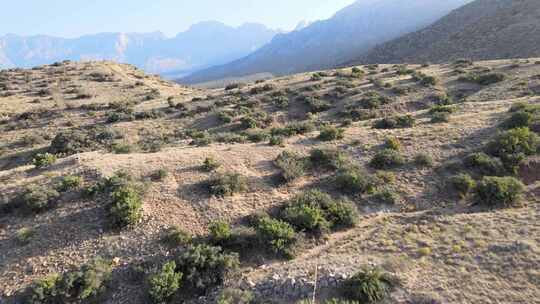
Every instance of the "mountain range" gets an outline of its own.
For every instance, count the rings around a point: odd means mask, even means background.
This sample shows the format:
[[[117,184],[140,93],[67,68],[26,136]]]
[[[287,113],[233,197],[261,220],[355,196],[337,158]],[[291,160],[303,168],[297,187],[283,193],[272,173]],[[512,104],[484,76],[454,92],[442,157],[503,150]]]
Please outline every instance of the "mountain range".
[[[472,0],[447,0],[443,1],[423,0],[406,1],[390,0],[360,0],[338,12],[334,16],[327,20],[315,22],[299,30],[288,33],[275,35],[272,41],[248,56],[224,65],[211,68],[197,72],[180,81],[186,83],[198,83],[230,77],[237,77],[261,73],[270,73],[274,75],[280,75],[320,69],[329,68],[357,57],[379,44],[425,27],[436,21],[451,11],[471,1]]]
[[[0,38],[0,68],[23,67],[31,67],[66,60],[82,61],[87,60],[111,60],[123,63],[130,63],[151,73],[172,74],[183,74],[214,65],[221,64],[237,59],[250,53],[271,40],[278,32],[260,24],[248,23],[235,28],[215,21],[209,21],[196,24],[172,38],[167,38],[161,32],[149,33],[103,33],[70,39],[42,35],[26,37],[8,34]]]
[[[540,0],[477,0],[454,11],[428,27],[383,44],[375,48],[367,54],[350,63],[397,63],[401,62],[420,63],[428,62],[437,63],[463,58],[477,60],[512,58],[540,57]]]

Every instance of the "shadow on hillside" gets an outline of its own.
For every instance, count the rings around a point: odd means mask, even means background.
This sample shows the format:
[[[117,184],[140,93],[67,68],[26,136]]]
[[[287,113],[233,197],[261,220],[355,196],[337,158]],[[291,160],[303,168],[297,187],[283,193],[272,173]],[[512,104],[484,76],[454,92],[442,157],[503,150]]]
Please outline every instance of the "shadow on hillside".
[[[100,230],[106,226],[105,220],[106,218],[105,210],[100,206],[96,204],[78,210],[74,212],[69,212],[65,215],[66,210],[56,209],[48,214],[39,215],[44,218],[40,223],[32,227],[33,220],[29,218],[21,222],[21,218],[4,218],[7,222],[16,223],[25,222],[24,227],[28,227],[34,229],[34,235],[28,244],[23,245],[16,239],[15,230],[10,238],[0,240],[0,251],[5,253],[0,266],[5,272],[7,266],[18,264],[23,265],[27,264],[29,259],[36,257],[47,256],[49,252],[73,247],[77,247],[84,242],[100,237]],[[63,204],[68,204],[71,202],[63,202]]]

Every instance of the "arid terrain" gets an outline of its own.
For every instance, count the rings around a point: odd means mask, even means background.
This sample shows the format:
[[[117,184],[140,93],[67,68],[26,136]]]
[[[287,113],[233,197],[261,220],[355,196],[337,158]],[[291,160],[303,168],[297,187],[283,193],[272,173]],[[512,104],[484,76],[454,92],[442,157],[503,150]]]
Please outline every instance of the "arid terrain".
[[[315,296],[318,301],[340,296],[339,283],[367,265],[377,265],[397,280],[386,303],[540,303],[540,159],[537,146],[521,156],[512,173],[502,154],[490,159],[498,171],[494,172],[466,161],[472,153],[483,152],[492,140],[505,131],[517,105],[532,116],[525,123],[532,138],[540,129],[540,59],[530,59],[471,62],[464,60],[437,65],[373,65],[294,75],[215,89],[195,89],[146,75],[132,66],[106,62],[66,62],[25,70],[0,70],[0,303],[24,303],[25,290],[36,280],[82,266],[98,257],[112,260],[112,278],[98,303],[149,303],[146,277],[180,249],[162,241],[172,226],[191,234],[199,242],[206,242],[209,226],[217,220],[228,223],[237,239],[257,239],[250,223],[255,215],[265,212],[272,214],[296,195],[316,188],[336,199],[347,198],[359,213],[355,223],[347,228],[314,233],[299,228],[290,258],[271,253],[257,243],[221,244],[226,252],[239,252],[240,264],[223,283],[185,300],[194,303],[214,303],[214,297],[225,287],[252,292],[258,303],[292,303]],[[121,171],[130,175],[140,188],[143,216],[122,229],[111,226],[109,199],[106,194],[88,195],[89,188]],[[458,194],[450,179],[461,172],[481,184],[486,175],[513,176],[525,184],[521,196],[505,206],[485,203],[475,189]],[[275,161],[285,150],[309,161],[293,178],[282,179],[287,167]],[[207,190],[214,177],[235,173],[246,183],[232,192]],[[58,193],[45,199],[47,207],[29,211],[23,194],[38,186]],[[375,180],[368,189],[356,190],[356,184],[339,178],[351,169]],[[337,152],[340,164],[322,165],[314,150]],[[390,150],[401,158],[394,163],[378,163],[373,159]],[[76,186],[59,191],[67,176],[79,178]],[[57,159],[41,163],[38,158],[45,156]],[[206,159],[220,165],[204,166]],[[185,295],[174,295],[179,304]]]

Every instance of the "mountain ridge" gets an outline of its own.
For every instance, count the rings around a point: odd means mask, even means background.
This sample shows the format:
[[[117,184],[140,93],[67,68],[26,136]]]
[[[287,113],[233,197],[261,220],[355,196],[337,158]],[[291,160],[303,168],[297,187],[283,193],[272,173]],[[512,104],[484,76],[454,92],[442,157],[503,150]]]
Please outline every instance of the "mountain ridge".
[[[394,63],[409,62],[413,63],[430,62],[435,63],[464,58],[475,60],[535,57],[540,55],[540,2],[532,0],[506,1],[495,0],[478,0],[450,13],[431,26],[380,45],[371,51],[347,64],[366,63]]]
[[[301,30],[275,36],[272,41],[245,57],[224,65],[200,71],[182,79],[179,81],[189,84],[197,83],[230,77],[234,77],[267,72],[276,75],[281,75],[320,69],[330,68],[355,57],[380,43],[419,29],[430,24],[453,9],[471,0],[454,0],[434,4],[427,0],[419,0],[407,3],[391,0],[374,0],[372,1],[358,1],[339,11],[330,19],[314,22]],[[357,40],[353,37],[362,37]]]
[[[178,70],[191,71],[203,67],[227,62],[243,56],[268,42],[277,32],[261,24],[253,23],[248,23],[235,27],[229,26],[217,21],[205,21],[193,25],[187,30],[169,38],[160,32],[140,33],[127,33],[109,32],[86,35],[74,38],[67,38],[45,35],[24,36],[9,34],[0,37],[0,68],[7,68],[20,67],[26,68],[66,60],[112,60],[120,62],[133,64],[151,73],[163,73]],[[214,45],[224,45],[220,48],[215,48]]]

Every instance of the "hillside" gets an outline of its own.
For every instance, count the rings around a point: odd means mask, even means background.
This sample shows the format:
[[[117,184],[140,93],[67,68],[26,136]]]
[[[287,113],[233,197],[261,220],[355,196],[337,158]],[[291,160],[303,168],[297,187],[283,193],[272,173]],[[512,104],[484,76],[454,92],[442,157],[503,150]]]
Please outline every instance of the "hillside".
[[[327,68],[334,67],[343,62],[349,61],[378,44],[392,39],[427,26],[452,10],[470,1],[470,0],[433,1],[427,0],[403,1],[387,0],[372,0],[368,1],[358,1],[338,12],[331,19],[315,22],[300,30],[289,33],[276,35],[272,41],[246,57],[221,66],[212,67],[192,74],[180,80],[180,82],[190,84],[212,81],[226,78],[246,76],[255,74],[268,73],[275,75],[282,75]]]
[[[66,62],[30,69],[1,70],[0,74],[0,304],[27,303],[29,298],[35,301],[118,303],[150,303],[150,286],[156,282],[182,281],[170,294],[160,294],[171,303],[216,303],[216,295],[256,299],[254,303],[292,303],[314,296],[321,304],[327,298],[344,296],[341,288],[363,267],[381,267],[384,290],[378,292],[386,303],[536,303],[539,296],[540,234],[539,142],[536,134],[540,131],[540,57],[516,61],[508,60],[448,63],[437,65],[373,65],[293,75],[212,90],[190,88],[149,76],[132,66],[106,62]],[[494,181],[509,185],[502,199]],[[515,143],[511,149],[504,143],[507,138]],[[164,267],[175,261],[171,274]],[[206,250],[202,243],[220,247]]]
[[[247,24],[234,28],[221,23],[208,21],[195,24],[185,31],[178,34],[174,37],[168,38],[159,32],[153,33],[103,33],[68,39],[64,38],[47,36],[26,36],[8,35],[0,37],[0,68],[27,68],[45,64],[49,64],[67,59],[76,61],[95,60],[112,60],[117,62],[133,64],[149,73],[167,74],[173,77],[178,77],[202,68],[225,63],[242,57],[270,41],[277,32],[259,24]]]
[[[367,54],[359,57],[354,63],[417,63],[430,62],[435,63],[446,62],[462,58],[468,58],[474,60],[482,60],[508,58],[523,58],[540,56],[540,2],[533,0],[503,1],[496,0],[477,0],[454,11],[427,28],[404,36],[378,46]]]

